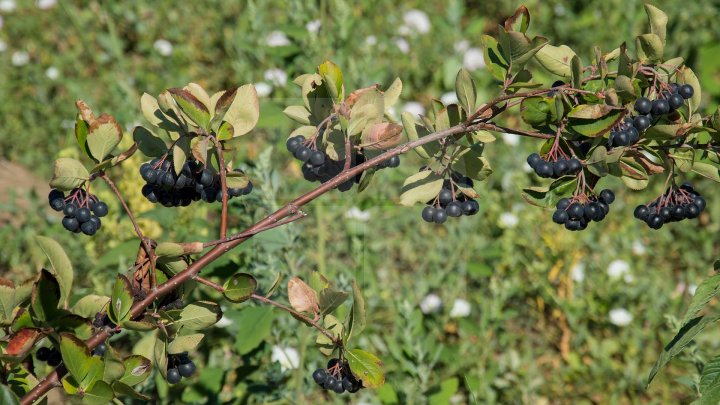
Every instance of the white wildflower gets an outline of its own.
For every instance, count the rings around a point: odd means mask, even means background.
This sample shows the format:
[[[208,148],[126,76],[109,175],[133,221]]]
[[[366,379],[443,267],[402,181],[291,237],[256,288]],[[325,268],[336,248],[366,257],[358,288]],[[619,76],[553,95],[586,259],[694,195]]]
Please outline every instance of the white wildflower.
[[[424,115],[426,111],[424,106],[421,103],[417,102],[408,102],[404,104],[403,108],[403,112],[408,112],[412,114],[414,116]]]
[[[607,269],[607,273],[610,278],[614,279],[618,279],[622,277],[629,272],[630,268],[629,264],[622,260],[619,259],[612,261],[609,265]]]
[[[455,318],[460,318],[469,316],[471,309],[471,304],[467,301],[463,299],[456,299],[453,304],[453,306],[450,312],[450,317]]]
[[[27,64],[29,62],[30,58],[28,53],[24,51],[17,51],[12,54],[11,61],[11,63],[15,66],[23,66]]]
[[[0,12],[8,12],[6,13],[13,12],[16,8],[16,2],[13,0],[1,0],[0,3]]]
[[[307,23],[305,26],[308,32],[315,34],[315,33],[319,32],[319,31],[321,27],[321,21],[317,19]]]
[[[265,82],[259,82],[254,84],[255,89],[257,93],[258,97],[265,97],[269,95],[272,92],[273,88],[271,85]]]
[[[442,302],[440,297],[437,295],[432,293],[425,296],[421,301],[419,305],[421,310],[425,314],[430,314],[439,312],[442,306]]]
[[[499,225],[504,228],[514,228],[519,222],[519,221],[518,217],[514,214],[510,212],[505,212],[500,215],[499,221]]]
[[[172,55],[173,47],[172,43],[167,40],[163,39],[159,39],[154,42],[153,46],[154,48],[160,55],[164,56],[168,56]]]
[[[405,39],[401,38],[396,38],[393,42],[398,48],[401,52],[406,54],[408,53],[410,49],[410,45],[409,44]]]
[[[371,46],[375,45],[377,44],[377,40],[376,36],[372,35],[366,37],[365,42],[366,45]]]
[[[52,66],[47,69],[45,73],[46,77],[50,79],[51,80],[56,80],[60,77],[60,73],[59,69],[53,66]]]
[[[285,33],[281,31],[273,31],[266,37],[265,41],[267,46],[272,47],[277,47],[290,45],[290,42]]]
[[[646,247],[641,241],[637,240],[636,239],[633,243],[632,248],[633,253],[637,255],[644,255],[646,252]]]
[[[271,362],[279,362],[283,371],[294,369],[297,369],[299,366],[299,356],[298,352],[295,348],[278,346],[277,345],[272,348]]]
[[[463,66],[469,70],[477,70],[485,67],[485,63],[483,50],[479,48],[469,48],[465,53],[463,59]]]
[[[2,40],[0,40],[0,52],[5,52],[7,49],[7,44]]]
[[[364,222],[368,221],[371,217],[371,215],[369,211],[365,211],[360,209],[357,207],[353,206],[345,213],[345,217],[351,219],[353,219]]]
[[[633,318],[632,314],[628,310],[624,308],[616,308],[609,311],[609,317],[611,323],[617,326],[627,326],[632,322]]]
[[[515,134],[506,133],[502,133],[502,138],[505,144],[506,144],[513,147],[518,145],[520,140],[520,136]]]
[[[403,19],[405,24],[411,31],[416,32],[422,34],[428,33],[431,28],[431,24],[430,20],[428,16],[424,11],[415,9],[408,11],[404,14]]]
[[[57,0],[37,0],[35,5],[39,8],[44,10],[49,9],[53,7],[57,4]]]
[[[470,47],[470,43],[468,40],[464,39],[459,41],[454,44],[454,48],[455,52],[462,54],[466,52]]]
[[[284,70],[277,68],[272,68],[274,69],[269,69],[264,72],[264,79],[269,82],[276,86],[281,87],[285,86],[287,82],[287,74]]]
[[[687,290],[690,295],[694,296],[696,292],[698,286],[696,284],[692,283],[693,284],[688,285]]]
[[[458,103],[457,93],[453,92],[447,92],[442,95],[440,99],[441,101],[444,105],[454,104]]]
[[[576,282],[581,282],[584,280],[585,276],[585,264],[581,262],[579,262],[572,267],[571,272],[571,279]]]

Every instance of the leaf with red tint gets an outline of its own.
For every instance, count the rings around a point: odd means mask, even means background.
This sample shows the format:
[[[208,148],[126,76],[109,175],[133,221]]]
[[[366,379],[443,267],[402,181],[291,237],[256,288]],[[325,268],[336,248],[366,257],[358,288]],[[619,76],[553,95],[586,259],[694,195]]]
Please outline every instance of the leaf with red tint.
[[[28,352],[37,340],[41,337],[41,333],[38,329],[26,328],[19,331],[9,340],[7,348],[7,354],[14,356],[18,356],[23,355]]]

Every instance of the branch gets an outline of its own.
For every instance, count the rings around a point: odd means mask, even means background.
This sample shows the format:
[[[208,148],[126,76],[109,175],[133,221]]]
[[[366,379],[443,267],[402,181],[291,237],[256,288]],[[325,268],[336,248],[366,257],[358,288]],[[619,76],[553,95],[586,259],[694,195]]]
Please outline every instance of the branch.
[[[224,293],[226,289],[222,286],[212,281],[200,276],[195,276],[194,280],[199,283],[210,287],[214,289],[218,292],[220,293]]]
[[[226,237],[227,227],[228,205],[228,199],[227,182],[226,178],[227,174],[227,170],[225,163],[222,147],[220,141],[215,137],[211,136],[211,138],[215,144],[218,156],[220,171],[220,176],[222,192],[222,209],[221,213],[220,236],[221,239]]]
[[[315,327],[322,333],[332,341],[338,344],[339,338],[333,335],[333,333],[328,330],[320,325],[314,320],[291,308],[277,302],[273,300],[257,294],[252,294],[251,298],[279,308],[293,315],[298,318],[300,318],[307,323]]]
[[[143,299],[134,303],[130,311],[131,320],[140,316],[158,298],[171,292],[184,283],[196,277],[202,269],[222,256],[227,252],[243,243],[255,234],[271,227],[285,218],[298,212],[299,208],[307,204],[369,168],[374,167],[387,160],[415,148],[453,135],[481,130],[487,130],[498,131],[498,126],[482,122],[471,124],[466,122],[398,146],[345,171],[339,175],[285,205],[239,234],[225,242],[221,242],[186,268],[155,289]],[[58,383],[67,371],[58,368],[46,376],[44,380],[25,395],[21,401],[21,405],[30,405]],[[109,328],[105,328],[86,341],[88,348],[92,349],[109,338]],[[530,96],[543,93],[540,91],[498,97],[486,105],[494,105],[510,98]]]

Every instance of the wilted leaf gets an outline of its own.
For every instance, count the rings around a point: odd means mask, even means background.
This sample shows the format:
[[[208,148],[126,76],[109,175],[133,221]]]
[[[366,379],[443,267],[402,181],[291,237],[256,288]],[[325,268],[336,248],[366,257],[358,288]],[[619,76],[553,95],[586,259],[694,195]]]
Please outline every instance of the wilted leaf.
[[[294,276],[288,282],[288,296],[291,306],[296,310],[300,312],[307,312],[318,313],[319,311],[318,293],[298,277]]]
[[[99,162],[102,162],[114,149],[118,145],[122,139],[123,134],[122,129],[112,116],[104,114],[90,124],[87,137],[87,144],[92,157]]]
[[[256,125],[259,119],[259,101],[255,87],[250,84],[238,87],[231,104],[224,115],[223,120],[232,125],[233,133],[235,137],[244,135],[251,131]]]
[[[392,123],[385,122],[387,123],[379,123],[366,128],[362,135],[362,147],[371,150],[384,150],[396,146],[401,143],[403,139],[402,134],[402,126]]]
[[[39,329],[31,328],[26,328],[20,330],[11,336],[7,344],[6,351],[9,356],[23,356],[32,348],[35,343],[42,335]]]

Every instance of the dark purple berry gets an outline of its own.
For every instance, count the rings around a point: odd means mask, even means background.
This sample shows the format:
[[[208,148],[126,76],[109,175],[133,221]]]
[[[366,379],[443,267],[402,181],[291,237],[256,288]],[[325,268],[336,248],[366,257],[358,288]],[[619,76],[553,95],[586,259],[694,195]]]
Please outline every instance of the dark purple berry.
[[[685,99],[690,99],[694,94],[694,90],[692,86],[688,84],[684,84],[678,88],[678,93]]]
[[[651,111],[652,107],[652,103],[648,98],[644,97],[641,97],[636,100],[635,105],[635,109],[638,113],[642,115],[647,114]]]

